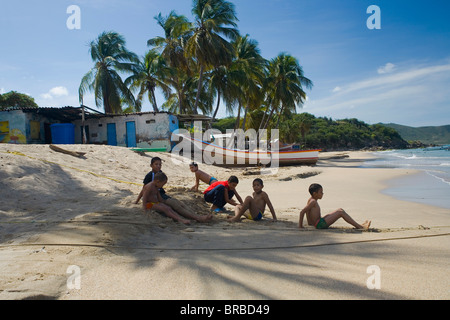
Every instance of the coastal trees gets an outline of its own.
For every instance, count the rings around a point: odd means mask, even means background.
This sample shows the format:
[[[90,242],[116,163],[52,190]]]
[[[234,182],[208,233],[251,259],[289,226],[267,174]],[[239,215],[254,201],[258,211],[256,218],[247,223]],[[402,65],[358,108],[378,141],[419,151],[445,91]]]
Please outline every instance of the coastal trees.
[[[195,103],[192,111],[196,115],[203,84],[203,76],[205,71],[215,66],[222,65],[228,66],[231,63],[233,55],[233,46],[221,36],[227,37],[233,40],[237,37],[238,33],[237,26],[237,19],[233,3],[223,0],[194,0],[193,3],[192,13],[196,20],[192,35],[187,42],[186,51],[187,55],[194,58],[199,67],[199,71],[198,85]]]
[[[145,94],[148,94],[148,99],[152,105],[154,112],[159,112],[155,94],[155,90],[158,86],[162,90],[165,96],[168,97],[171,91],[169,86],[165,82],[166,77],[170,74],[170,70],[167,66],[165,62],[156,50],[149,50],[145,56],[143,61],[140,61],[132,68],[133,74],[125,80],[125,85],[130,86],[130,89],[137,89],[139,92],[136,101],[136,111],[141,111],[142,101]]]
[[[15,91],[11,91],[3,94],[0,94],[0,110],[5,109],[9,107],[27,107],[38,108],[38,105],[35,103],[34,98],[26,94],[20,93]]]
[[[172,11],[166,17],[160,13],[154,17],[164,34],[148,39],[147,44],[150,48],[142,62],[125,48],[125,39],[115,32],[103,32],[90,45],[90,51],[94,66],[82,79],[79,89],[79,99],[82,104],[84,94],[88,91],[94,92],[96,106],[103,106],[106,112],[123,112],[121,104],[131,106],[126,110],[141,111],[144,96],[147,96],[155,112],[163,109],[182,114],[195,114],[202,112],[216,118],[220,107],[225,106],[228,113],[238,113],[235,128],[241,127],[244,131],[248,127],[267,129],[271,127],[278,128],[281,121],[294,112],[306,99],[305,88],[312,88],[312,82],[304,76],[303,70],[296,58],[284,52],[269,61],[262,57],[257,41],[247,35],[241,36],[237,27],[237,18],[234,5],[227,0],[193,0],[192,5],[193,23],[187,18]],[[159,106],[156,100],[158,90],[163,93],[166,101]],[[120,78],[119,73],[131,73],[124,83]],[[130,90],[137,92],[136,100]]]
[[[177,111],[181,114],[191,112],[187,98],[188,92],[192,85],[192,73],[191,68],[193,64],[189,61],[185,54],[185,45],[187,40],[191,34],[192,25],[185,16],[176,14],[175,11],[171,11],[168,16],[164,16],[160,13],[154,17],[158,24],[163,30],[165,36],[159,36],[149,39],[147,44],[156,50],[161,53],[161,57],[165,60],[169,69],[164,82],[174,89],[176,94],[170,93],[165,104],[172,111]],[[178,108],[174,105],[178,104]]]
[[[119,72],[132,72],[135,65],[139,61],[137,55],[127,50],[125,46],[125,40],[122,36],[115,32],[103,32],[98,38],[90,43],[89,49],[92,60],[95,63],[93,68],[83,76],[79,88],[79,98],[81,105],[83,102],[83,98],[86,91],[93,91],[95,96],[95,102],[97,107],[103,106],[105,113],[122,113],[122,102],[130,106],[135,107],[136,103],[133,95],[129,89],[124,83],[121,78]]]
[[[238,75],[235,79],[236,84],[239,89],[236,96],[238,103],[238,115],[240,115],[241,104],[244,106],[244,114],[242,126],[242,129],[245,129],[247,118],[249,111],[260,107],[264,101],[264,93],[262,89],[265,77],[265,72],[267,65],[267,60],[262,57],[258,45],[257,41],[249,38],[249,34],[244,36],[238,36],[236,40],[233,44],[235,51],[235,57],[231,69]],[[239,117],[238,117],[235,128],[239,127],[240,121]]]
[[[260,128],[266,129],[275,111],[277,111],[278,119],[275,127],[278,128],[279,126],[280,119],[284,111],[292,112],[296,112],[296,106],[302,104],[306,98],[306,94],[302,87],[311,88],[313,84],[312,81],[304,76],[303,70],[296,58],[286,53],[280,53],[278,56],[270,60],[265,84],[266,96],[267,101],[270,106],[270,112],[264,124]]]

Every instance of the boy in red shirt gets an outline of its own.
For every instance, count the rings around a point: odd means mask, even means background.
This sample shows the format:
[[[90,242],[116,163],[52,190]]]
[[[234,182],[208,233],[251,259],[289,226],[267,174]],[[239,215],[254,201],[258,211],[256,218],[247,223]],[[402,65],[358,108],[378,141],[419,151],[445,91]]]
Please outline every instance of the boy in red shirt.
[[[204,198],[207,203],[212,203],[211,210],[217,213],[225,211],[224,206],[227,202],[228,203],[234,206],[239,205],[231,198],[235,195],[240,204],[243,204],[242,198],[239,195],[236,190],[236,187],[239,181],[236,176],[230,176],[227,181],[218,181],[211,184],[204,192]]]

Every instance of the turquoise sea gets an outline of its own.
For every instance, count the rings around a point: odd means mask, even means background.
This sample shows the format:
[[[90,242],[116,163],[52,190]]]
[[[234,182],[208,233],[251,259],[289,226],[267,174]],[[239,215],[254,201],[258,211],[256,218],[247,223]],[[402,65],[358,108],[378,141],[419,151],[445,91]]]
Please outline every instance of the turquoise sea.
[[[402,200],[423,203],[450,209],[450,145],[445,146],[420,149],[392,150],[373,153],[377,156],[375,160],[365,162],[362,167],[373,168],[401,168],[419,170],[421,174],[396,179],[389,182],[389,187],[382,192]]]

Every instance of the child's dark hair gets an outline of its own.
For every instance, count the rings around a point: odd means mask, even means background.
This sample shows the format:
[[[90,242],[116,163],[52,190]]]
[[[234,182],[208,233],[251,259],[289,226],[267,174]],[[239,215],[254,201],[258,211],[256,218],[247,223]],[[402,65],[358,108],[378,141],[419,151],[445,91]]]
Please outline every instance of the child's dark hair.
[[[263,181],[261,180],[263,179],[257,178],[253,180],[253,183],[257,182],[258,183],[262,186],[263,186]]]
[[[161,158],[157,157],[153,157],[151,160],[151,165],[155,164],[154,163],[154,162],[159,161],[161,161]]]
[[[309,192],[312,196],[314,192],[318,192],[318,191],[323,188],[322,187],[320,184],[314,183],[315,184],[311,184],[309,188]]]
[[[235,176],[230,176],[228,180],[228,183],[239,183],[239,181],[237,177]]]
[[[156,180],[162,182],[167,181],[168,179],[166,175],[165,173],[164,175],[164,173],[160,171],[161,172],[159,172],[154,175],[154,180]]]
[[[196,162],[192,162],[191,164],[190,162],[190,166],[198,167],[198,164]]]

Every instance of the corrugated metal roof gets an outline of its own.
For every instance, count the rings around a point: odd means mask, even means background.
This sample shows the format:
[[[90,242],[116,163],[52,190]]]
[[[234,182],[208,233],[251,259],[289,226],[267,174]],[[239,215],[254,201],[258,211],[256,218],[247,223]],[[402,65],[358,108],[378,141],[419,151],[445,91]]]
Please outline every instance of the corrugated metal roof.
[[[82,119],[82,107],[76,107],[67,106],[59,108],[53,107],[41,107],[37,108],[29,107],[12,107],[1,110],[0,111],[5,111],[22,110],[23,112],[27,112],[39,114],[64,122],[70,122]],[[141,112],[135,113],[113,114],[106,114],[90,108],[84,105],[85,111],[85,119],[99,118],[106,117],[127,116],[136,115],[153,114],[157,114],[154,112]],[[160,113],[171,114],[170,112],[166,112],[157,112]]]

